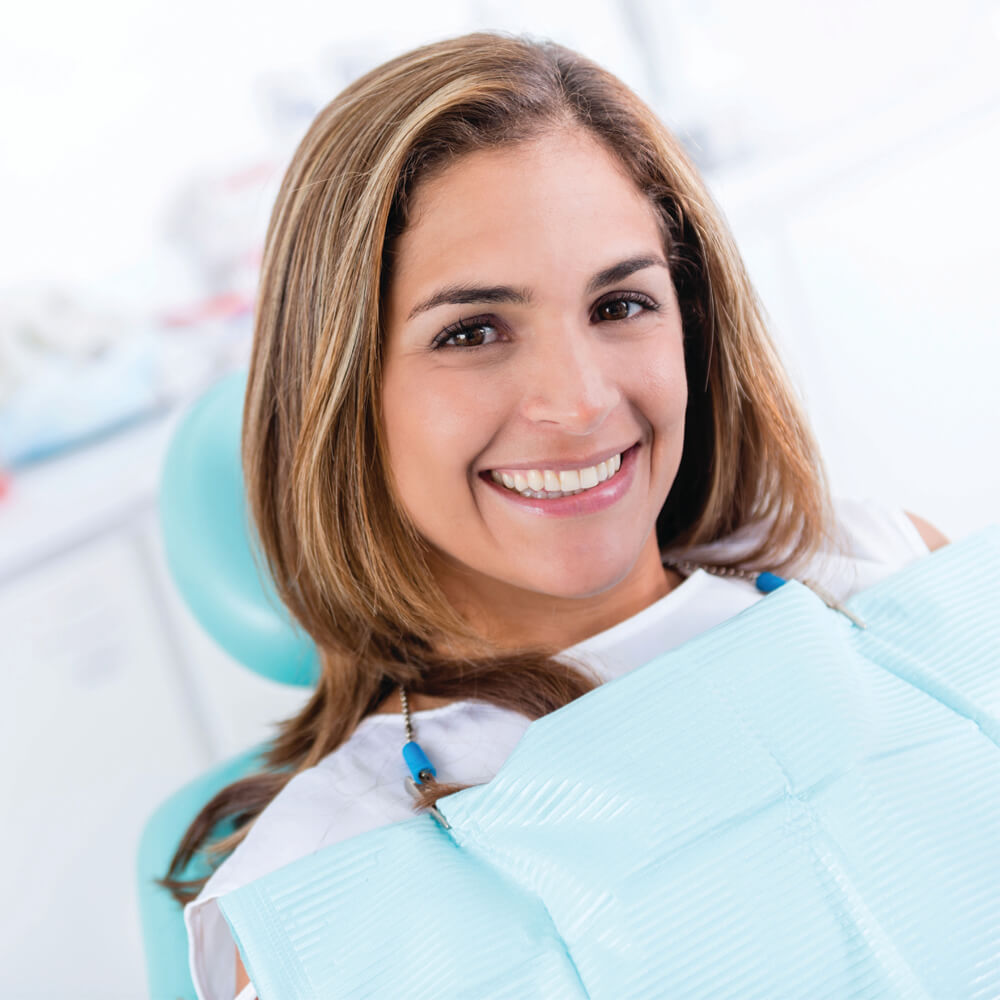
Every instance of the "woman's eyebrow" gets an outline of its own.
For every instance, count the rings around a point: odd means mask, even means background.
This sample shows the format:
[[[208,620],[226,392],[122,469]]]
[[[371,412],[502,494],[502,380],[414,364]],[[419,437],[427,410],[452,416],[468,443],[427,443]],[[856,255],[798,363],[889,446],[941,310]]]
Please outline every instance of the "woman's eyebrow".
[[[456,283],[444,287],[414,306],[406,319],[411,320],[421,313],[445,304],[502,303],[525,305],[531,303],[531,293],[526,289],[507,286],[488,286],[465,283]],[[610,284],[620,281],[641,270],[654,266],[659,266],[669,270],[669,266],[663,257],[655,255],[639,255],[621,261],[601,270],[592,276],[586,287],[586,294],[592,294]]]
[[[598,272],[590,279],[586,290],[587,294],[591,294],[610,284],[623,280],[638,271],[654,266],[661,266],[669,271],[667,261],[658,255],[640,255],[619,262]]]
[[[513,288],[509,286],[482,286],[465,283],[456,283],[442,288],[415,306],[409,314],[408,320],[413,319],[416,315],[444,304],[500,303],[528,304],[532,298],[526,290]]]

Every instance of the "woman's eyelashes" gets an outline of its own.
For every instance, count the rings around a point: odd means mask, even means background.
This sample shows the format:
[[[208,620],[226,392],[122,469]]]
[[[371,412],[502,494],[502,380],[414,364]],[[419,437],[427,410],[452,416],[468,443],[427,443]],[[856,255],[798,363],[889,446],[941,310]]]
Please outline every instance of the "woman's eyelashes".
[[[651,298],[643,293],[637,292],[625,292],[612,295],[601,300],[594,308],[593,316],[605,322],[614,321],[623,321],[631,319],[645,311],[656,312],[660,306]],[[632,306],[641,306],[641,309],[633,309]]]
[[[488,316],[460,320],[441,331],[431,344],[432,349],[446,348],[460,348],[464,349],[488,346],[498,341],[501,335],[499,327],[494,317]],[[599,323],[626,322],[645,312],[656,312],[660,307],[652,298],[640,292],[625,292],[606,297],[596,304],[591,315],[593,320]]]
[[[499,335],[496,327],[490,318],[462,319],[444,329],[435,339],[432,344],[433,349],[449,347],[467,348],[485,346],[489,343],[495,342]]]

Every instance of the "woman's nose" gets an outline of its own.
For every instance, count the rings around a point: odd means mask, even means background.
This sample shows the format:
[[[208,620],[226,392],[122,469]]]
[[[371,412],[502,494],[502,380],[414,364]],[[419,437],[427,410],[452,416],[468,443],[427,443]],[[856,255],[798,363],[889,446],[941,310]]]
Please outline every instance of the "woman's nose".
[[[588,434],[596,430],[621,399],[616,372],[606,349],[589,332],[565,330],[559,332],[547,331],[536,338],[527,370],[522,373],[522,411],[531,422],[558,426],[572,433]]]

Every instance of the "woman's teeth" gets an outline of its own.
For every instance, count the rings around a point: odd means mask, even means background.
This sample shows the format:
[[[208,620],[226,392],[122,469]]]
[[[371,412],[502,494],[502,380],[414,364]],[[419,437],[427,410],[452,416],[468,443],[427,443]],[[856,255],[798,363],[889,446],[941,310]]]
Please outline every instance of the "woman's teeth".
[[[495,482],[526,497],[550,499],[578,494],[593,488],[610,478],[620,469],[622,456],[618,454],[593,466],[581,469],[556,472],[551,470],[521,470],[514,472],[491,471],[490,475]]]

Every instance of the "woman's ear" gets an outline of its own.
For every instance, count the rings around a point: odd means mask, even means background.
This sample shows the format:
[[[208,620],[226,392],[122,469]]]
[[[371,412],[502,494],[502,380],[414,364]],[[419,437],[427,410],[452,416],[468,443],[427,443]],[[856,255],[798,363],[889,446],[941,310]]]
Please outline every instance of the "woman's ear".
[[[908,511],[903,511],[913,523],[924,541],[932,552],[933,551],[949,543],[949,539],[934,526],[922,518]]]

